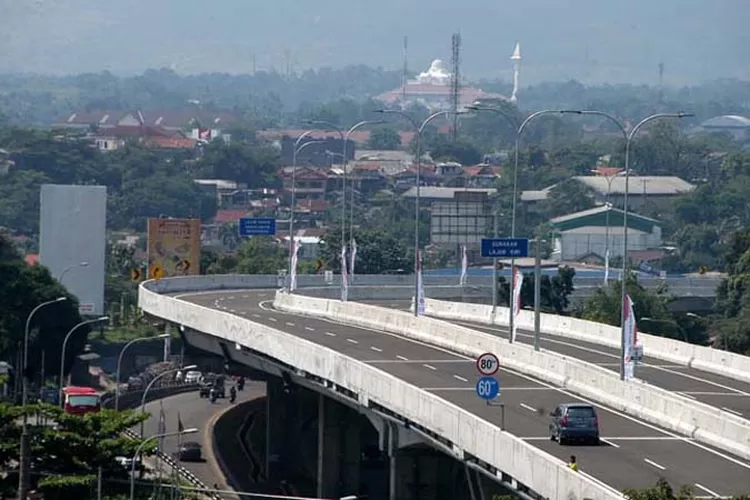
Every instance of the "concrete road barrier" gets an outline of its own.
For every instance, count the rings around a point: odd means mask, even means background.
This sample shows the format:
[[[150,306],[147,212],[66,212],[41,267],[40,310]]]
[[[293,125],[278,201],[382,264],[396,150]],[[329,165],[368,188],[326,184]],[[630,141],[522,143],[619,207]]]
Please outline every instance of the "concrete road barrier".
[[[518,343],[511,344],[505,339],[429,317],[416,317],[411,313],[378,307],[366,304],[320,299],[278,292],[274,305],[281,310],[325,318],[348,324],[394,333],[471,356],[478,356],[486,351],[495,353],[503,365],[515,370],[561,386],[625,413],[738,455],[750,460],[750,423],[741,417],[638,380],[623,382],[616,373],[589,363],[544,350],[537,352],[530,346]]]

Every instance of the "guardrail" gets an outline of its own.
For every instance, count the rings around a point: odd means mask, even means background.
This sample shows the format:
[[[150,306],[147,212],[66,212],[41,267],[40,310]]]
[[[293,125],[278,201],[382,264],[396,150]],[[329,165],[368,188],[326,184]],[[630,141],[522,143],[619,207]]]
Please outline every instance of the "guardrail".
[[[386,309],[359,303],[335,301],[277,292],[274,305],[281,310],[325,318],[344,323],[397,334],[474,357],[486,352],[495,352],[503,365],[515,370],[561,386],[643,420],[658,425],[735,454],[750,460],[750,422],[731,413],[648,384],[639,380],[623,382],[616,373],[586,362],[543,350],[538,352],[528,345],[516,343],[511,344],[505,339],[429,317],[416,317],[411,313]]]
[[[411,425],[437,435],[447,441],[461,459],[475,459],[490,466],[492,473],[504,472],[520,483],[527,485],[546,498],[586,498],[594,500],[621,499],[620,493],[581,474],[571,471],[564,462],[443,399],[371,366],[323,346],[226,312],[179,300],[160,294],[186,290],[186,283],[165,279],[157,283],[150,281],[140,284],[139,306],[146,313],[223,339],[251,349],[275,360],[300,374],[329,386],[343,388],[364,407],[384,408],[398,415]],[[211,277],[202,288],[200,278],[190,278],[194,291],[236,287],[236,279],[222,287],[219,278]]]
[[[643,344],[646,356],[698,369],[737,380],[750,383],[750,357],[708,347],[691,344],[681,341],[644,333],[639,331],[639,341]],[[620,349],[621,328],[596,322],[552,314],[542,313],[541,318],[540,330],[545,333]],[[506,307],[498,307],[494,321],[492,317],[492,307],[488,305],[442,301],[433,299],[425,299],[425,313],[430,316],[446,319],[509,326],[510,310]],[[520,328],[533,329],[534,321],[533,311],[521,310],[517,322]]]

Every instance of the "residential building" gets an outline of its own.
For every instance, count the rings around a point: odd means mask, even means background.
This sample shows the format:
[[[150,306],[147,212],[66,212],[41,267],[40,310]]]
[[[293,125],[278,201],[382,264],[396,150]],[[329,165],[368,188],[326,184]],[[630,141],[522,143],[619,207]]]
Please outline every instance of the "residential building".
[[[169,131],[179,131],[191,129],[200,124],[200,128],[218,129],[230,127],[238,123],[238,118],[229,112],[223,111],[213,111],[191,107],[186,109],[168,110],[137,110],[133,111],[113,110],[101,110],[79,111],[57,119],[52,126],[61,128],[98,129],[120,126],[134,126],[143,125],[149,127],[157,127]]]
[[[694,185],[676,176],[629,176],[629,190],[628,205],[630,210],[642,212],[655,212],[669,207],[676,197],[690,192],[695,189]],[[626,179],[623,175],[614,177],[600,176],[577,176],[572,178],[593,190],[596,201],[603,204],[607,201],[618,207],[623,207]]]
[[[623,256],[624,234],[623,226],[624,220],[624,211],[610,206],[601,206],[595,208],[555,218],[550,220],[555,235],[552,258],[559,261],[593,261],[604,262],[606,251],[609,250],[610,259]],[[658,249],[662,246],[662,230],[660,221],[629,212],[628,217],[628,251],[629,257],[635,252]]]
[[[736,141],[750,141],[750,118],[738,115],[725,115],[712,118],[701,123],[693,132],[709,132],[729,133]]]
[[[451,202],[456,199],[457,193],[482,193],[487,197],[493,196],[497,193],[497,189],[487,188],[474,188],[452,187],[425,186],[420,189],[420,202],[425,206],[429,206],[435,202]],[[401,196],[412,199],[416,197],[416,187],[411,188]]]
[[[382,167],[378,162],[364,161],[357,161],[348,168],[347,184],[353,185],[355,190],[366,196],[371,194],[388,186],[388,180],[382,171]]]
[[[433,165],[429,165],[422,163],[418,171],[417,165],[412,165],[402,171],[395,173],[392,177],[393,188],[398,191],[407,191],[416,186],[417,171],[420,173],[420,185],[424,187],[427,186],[438,186],[439,180],[435,173],[435,169]]]
[[[294,183],[294,192],[296,200],[313,199],[324,199],[325,195],[329,189],[329,181],[334,184],[339,182],[338,176],[331,174],[328,169],[303,166],[302,168],[298,166],[295,174],[294,167],[286,167],[281,170],[280,174],[283,184],[283,197],[290,200]]]

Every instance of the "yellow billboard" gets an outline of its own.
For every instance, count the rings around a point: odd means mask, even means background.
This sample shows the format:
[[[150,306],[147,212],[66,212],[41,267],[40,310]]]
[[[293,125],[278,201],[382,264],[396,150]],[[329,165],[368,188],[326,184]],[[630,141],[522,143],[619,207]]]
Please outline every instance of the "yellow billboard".
[[[148,218],[148,278],[153,279],[160,279],[164,277],[195,275],[200,274],[200,235],[201,225],[198,219]]]

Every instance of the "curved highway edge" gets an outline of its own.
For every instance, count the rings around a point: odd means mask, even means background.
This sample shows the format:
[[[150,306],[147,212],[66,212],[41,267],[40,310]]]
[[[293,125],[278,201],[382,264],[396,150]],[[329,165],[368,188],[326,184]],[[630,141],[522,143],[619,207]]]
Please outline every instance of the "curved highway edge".
[[[571,471],[563,461],[434,394],[419,388],[379,369],[316,343],[244,318],[238,315],[187,302],[164,294],[229,288],[230,284],[222,285],[218,276],[208,278],[192,277],[148,281],[141,284],[138,304],[146,314],[234,343],[238,351],[246,351],[268,369],[291,373],[303,379],[318,391],[339,399],[345,399],[388,420],[395,420],[423,436],[426,440],[472,468],[477,468],[497,481],[513,489],[524,485],[545,498],[586,498],[598,500],[623,498],[619,492],[588,476]]]

